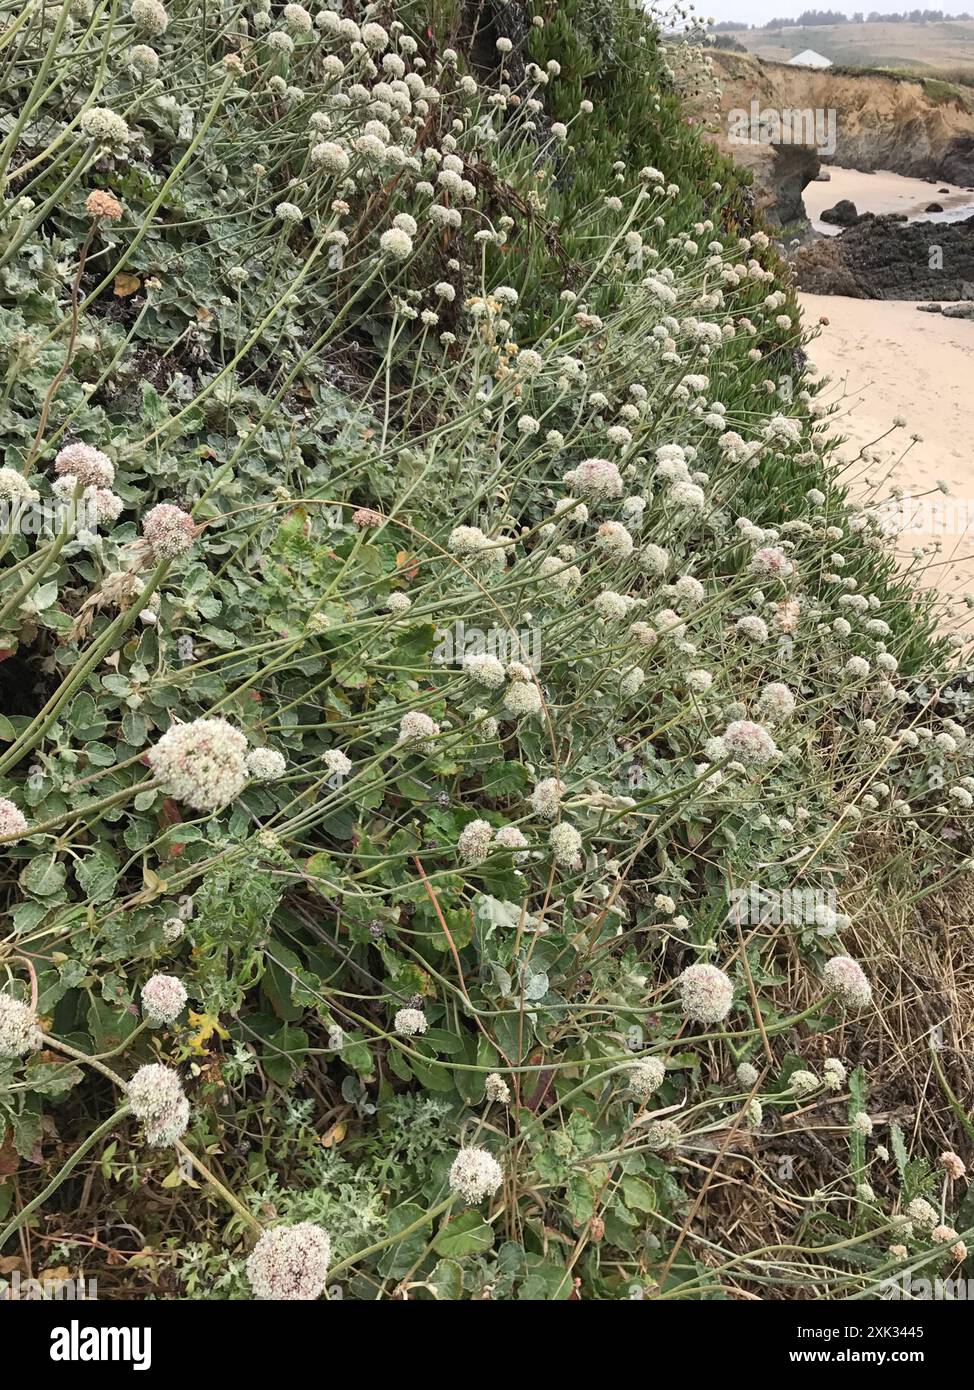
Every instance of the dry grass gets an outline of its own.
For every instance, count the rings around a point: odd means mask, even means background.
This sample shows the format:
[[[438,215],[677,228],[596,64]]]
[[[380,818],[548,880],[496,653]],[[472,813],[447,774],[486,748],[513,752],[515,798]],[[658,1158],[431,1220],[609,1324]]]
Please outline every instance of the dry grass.
[[[895,1158],[876,1157],[876,1147],[891,1150],[890,1124],[900,1127],[910,1159],[925,1157],[932,1163],[948,1148],[969,1159],[973,1140],[938,1080],[930,1048],[934,1045],[946,1082],[966,1114],[974,1105],[974,873],[964,876],[942,891],[914,900],[920,869],[902,845],[869,837],[864,844],[858,880],[847,883],[842,904],[853,923],[843,934],[843,946],[866,966],[874,988],[874,1008],[839,1022],[831,1032],[808,1030],[803,1039],[781,1038],[773,1044],[776,1064],[795,1049],[816,1072],[829,1055],[864,1069],[869,1081],[867,1109],[875,1128],[868,1146],[868,1179],[885,1212],[895,1212],[902,1195]],[[679,1150],[688,1190],[707,1193],[700,1213],[688,1212],[687,1246],[698,1261],[721,1266],[721,1283],[740,1299],[822,1298],[827,1270],[833,1279],[837,1268],[792,1247],[821,1244],[824,1219],[838,1239],[856,1230],[856,1207],[844,1133],[848,1127],[849,1093],[846,1089],[782,1113],[768,1108],[758,1131],[737,1128],[731,1115],[727,1128]],[[780,996],[798,1010],[814,1003],[816,985],[782,928],[776,935],[782,958]],[[743,1264],[729,1283],[724,1259],[715,1255],[708,1241],[743,1257],[768,1249],[768,1261]],[[714,1057],[715,1078],[722,1068]]]

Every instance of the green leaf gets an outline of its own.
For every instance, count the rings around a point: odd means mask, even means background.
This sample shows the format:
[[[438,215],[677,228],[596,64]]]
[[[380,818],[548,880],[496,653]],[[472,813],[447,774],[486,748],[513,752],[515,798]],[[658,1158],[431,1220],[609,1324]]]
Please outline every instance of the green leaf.
[[[621,1186],[622,1192],[627,1204],[636,1210],[648,1213],[655,1211],[657,1207],[656,1192],[650,1184],[639,1178],[632,1176],[627,1176],[622,1179]]]
[[[78,882],[86,896],[92,902],[107,901],[113,896],[117,880],[117,869],[114,857],[106,847],[101,846],[87,857],[77,860],[74,867]]]
[[[483,1218],[478,1211],[472,1210],[463,1213],[440,1231],[433,1243],[433,1247],[437,1254],[458,1258],[472,1254],[484,1253],[492,1248],[494,1241],[493,1229]]]
[[[63,888],[66,878],[66,870],[61,863],[45,854],[33,859],[21,875],[21,883],[25,890],[35,896],[42,897],[56,893]]]
[[[435,1267],[429,1281],[435,1290],[438,1299],[454,1301],[461,1299],[463,1291],[463,1272],[461,1266],[454,1261],[441,1259]]]
[[[51,1096],[57,1096],[71,1089],[83,1080],[83,1071],[72,1064],[38,1062],[27,1067],[26,1078],[32,1091],[36,1094]]]

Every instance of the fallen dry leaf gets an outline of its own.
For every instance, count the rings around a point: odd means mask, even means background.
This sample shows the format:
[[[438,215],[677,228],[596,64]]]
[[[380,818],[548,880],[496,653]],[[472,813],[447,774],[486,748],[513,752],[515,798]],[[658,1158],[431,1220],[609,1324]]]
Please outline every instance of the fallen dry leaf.
[[[137,276],[126,272],[122,272],[115,276],[113,291],[117,297],[127,297],[137,292],[141,287],[141,279]]]

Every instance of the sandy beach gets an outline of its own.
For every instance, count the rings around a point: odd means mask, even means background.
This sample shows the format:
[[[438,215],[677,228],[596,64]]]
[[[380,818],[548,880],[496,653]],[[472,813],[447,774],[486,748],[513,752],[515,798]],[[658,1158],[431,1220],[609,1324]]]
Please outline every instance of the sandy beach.
[[[829,182],[812,181],[803,191],[803,200],[814,229],[827,235],[836,235],[844,229],[821,221],[821,211],[833,206],[841,199],[851,199],[859,213],[871,212],[875,214],[903,213],[911,220],[942,222],[960,220],[974,213],[974,191],[940,181],[932,182],[883,171],[868,174],[828,165]],[[943,207],[942,213],[927,213],[926,208],[935,201]]]
[[[800,294],[807,325],[821,324],[820,335],[810,346],[810,356],[821,374],[831,378],[826,400],[836,403],[835,430],[848,438],[838,456],[849,463],[847,477],[855,492],[884,499],[893,485],[906,493],[896,553],[909,565],[915,548],[939,541],[940,552],[924,558],[923,583],[937,586],[955,600],[974,589],[974,320],[954,319],[919,311],[915,303]],[[944,204],[943,218],[974,213],[974,194],[955,187],[950,195],[937,193],[938,185],[883,172],[868,174],[833,168],[830,183],[810,183],[803,192],[807,210],[820,231],[836,231],[817,222],[817,214],[841,197],[851,198],[860,212],[902,211],[915,218],[931,200]],[[875,491],[865,479],[882,480],[892,467],[889,484]],[[856,458],[863,447],[871,450],[872,461]],[[941,480],[950,489],[947,496],[938,487]],[[890,432],[896,418],[907,422]]]
[[[919,312],[914,303],[866,300],[804,294],[799,296],[808,325],[827,320],[809,352],[819,371],[832,379],[827,399],[839,405],[834,427],[849,439],[838,454],[850,463],[848,477],[856,480],[856,490],[866,492],[864,477],[882,478],[895,462],[891,483],[902,487],[917,503],[903,511],[912,524],[902,533],[896,550],[907,563],[914,548],[937,538],[943,547],[924,571],[924,580],[956,596],[974,588],[974,322]],[[873,446],[876,463],[854,462],[861,448]],[[906,427],[889,432],[896,417],[906,420]],[[950,497],[938,491],[939,479],[949,484]],[[919,442],[911,443],[912,433],[922,436]]]

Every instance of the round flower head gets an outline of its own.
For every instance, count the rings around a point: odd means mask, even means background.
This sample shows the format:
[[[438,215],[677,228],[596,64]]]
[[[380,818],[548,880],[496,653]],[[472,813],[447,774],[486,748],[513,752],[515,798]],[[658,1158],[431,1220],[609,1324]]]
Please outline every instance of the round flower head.
[[[549,838],[555,864],[574,870],[581,866],[582,837],[574,827],[565,822],[561,822],[552,828]]]
[[[83,495],[87,507],[93,516],[94,524],[99,524],[103,522],[112,523],[118,519],[125,506],[123,499],[109,489],[103,488],[87,488]]]
[[[389,36],[386,30],[379,24],[372,22],[363,25],[361,31],[361,42],[369,49],[374,52],[382,52],[389,45]]]
[[[507,825],[497,830],[495,837],[495,844],[505,849],[518,850],[526,848],[528,841],[518,827]]]
[[[26,503],[38,501],[40,496],[36,489],[32,488],[20,472],[15,469],[0,466],[0,499],[14,503]]]
[[[479,1203],[497,1191],[504,1179],[500,1165],[486,1149],[473,1147],[462,1149],[453,1162],[449,1175],[449,1185],[452,1191],[471,1204]]]
[[[159,37],[165,33],[169,23],[169,17],[162,3],[158,0],[133,0],[131,11],[133,21],[139,30],[147,34],[151,37]]]
[[[154,77],[158,71],[160,63],[159,54],[148,45],[139,44],[131,48],[128,55],[130,64],[137,72],[146,77]]]
[[[329,749],[322,756],[322,761],[331,776],[343,779],[351,773],[353,765],[351,761],[341,750]]]
[[[185,1132],[189,1119],[189,1106],[178,1075],[175,1071],[159,1063],[150,1063],[138,1068],[127,1087],[128,1100],[134,1114],[143,1123],[147,1142],[154,1147],[170,1147]]]
[[[487,1076],[485,1084],[485,1092],[487,1100],[492,1103],[509,1104],[511,1099],[511,1092],[507,1084],[498,1073],[492,1073]]]
[[[789,718],[794,712],[796,705],[795,697],[787,685],[779,682],[769,682],[763,686],[759,699],[759,706],[762,713],[769,721],[776,722]]]
[[[311,33],[313,26],[311,15],[301,4],[289,3],[283,8],[283,17],[286,24],[293,32],[305,34]]]
[[[163,921],[162,926],[162,930],[164,941],[168,944],[173,944],[181,939],[185,931],[185,923],[181,917],[171,917]]]
[[[311,1301],[317,1299],[325,1287],[331,1256],[331,1242],[328,1233],[320,1226],[310,1222],[301,1222],[288,1226],[278,1226],[264,1231],[247,1260],[247,1276],[255,1297],[262,1300]]]
[[[34,1011],[30,1006],[8,994],[0,993],[0,1058],[18,1058],[38,1049],[42,1041],[41,1034]]]
[[[78,480],[82,485],[109,488],[114,481],[115,469],[111,461],[103,452],[84,443],[75,443],[60,450],[55,459],[55,471],[58,476],[70,475]]]
[[[488,857],[493,837],[493,828],[486,820],[476,819],[465,826],[458,839],[458,849],[462,858],[468,863],[480,863]]]
[[[596,531],[595,540],[595,547],[611,557],[624,558],[631,554],[634,547],[634,543],[631,534],[621,523],[610,521],[601,524]]]
[[[952,1151],[945,1151],[940,1156],[938,1161],[940,1166],[951,1180],[956,1181],[963,1179],[967,1170],[962,1159]]]
[[[751,614],[740,618],[735,625],[735,630],[755,643],[765,643],[768,639],[768,629],[765,621],[756,615]]]
[[[157,557],[171,559],[182,555],[191,548],[196,534],[196,527],[191,516],[180,508],[170,503],[159,503],[151,509],[144,519],[142,528],[144,537]]]
[[[246,759],[247,770],[254,779],[260,781],[266,781],[275,780],[283,775],[287,765],[285,757],[278,751],[268,748],[256,748],[249,752]]]
[[[282,31],[277,30],[270,33],[267,37],[267,46],[276,52],[288,57],[292,55],[294,51],[294,41],[289,35]]]
[[[660,1088],[665,1078],[665,1065],[661,1059],[654,1056],[635,1063],[628,1071],[627,1076],[629,1089],[641,1104],[646,1101]]]
[[[127,122],[120,116],[108,108],[102,107],[91,107],[82,116],[80,122],[81,131],[86,138],[108,145],[124,145],[130,138],[130,132]]]
[[[422,1010],[413,1008],[404,1008],[397,1011],[394,1021],[394,1029],[396,1033],[405,1036],[423,1035],[428,1029],[428,1022]]]
[[[317,144],[311,150],[311,162],[329,173],[341,175],[347,172],[350,163],[348,155],[342,147],[334,142],[325,141]]]
[[[759,1076],[758,1069],[748,1062],[741,1062],[737,1068],[735,1073],[737,1082],[742,1088],[749,1090],[757,1083]]]
[[[724,745],[728,754],[746,766],[761,766],[775,757],[777,750],[774,741],[762,725],[746,720],[736,720],[729,724],[723,736]]]
[[[247,741],[244,735],[222,719],[202,719],[172,726],[147,755],[148,764],[162,780],[169,794],[197,810],[216,811],[239,795],[247,780],[246,752]]]
[[[673,1148],[681,1140],[681,1132],[679,1126],[675,1121],[665,1119],[660,1121],[655,1121],[646,1127],[644,1134],[644,1143],[649,1150],[656,1152],[662,1152]]]
[[[819,1081],[815,1074],[807,1070],[800,1069],[793,1072],[789,1079],[789,1087],[799,1096],[809,1095],[819,1087]]]
[[[845,1065],[837,1058],[827,1058],[823,1064],[823,1079],[827,1088],[831,1090],[841,1090],[847,1078],[847,1071]]]
[[[391,227],[380,236],[380,249],[384,254],[400,260],[406,259],[411,253],[413,248],[412,240],[408,233],[397,227]]]
[[[172,1023],[178,1016],[187,1001],[187,993],[181,981],[176,977],[163,974],[154,974],[143,987],[141,993],[142,1008],[148,1020],[153,1023]]]
[[[408,711],[400,720],[399,743],[416,742],[423,752],[430,752],[435,750],[434,736],[440,732],[439,725],[422,711]]]
[[[117,221],[122,217],[123,211],[122,204],[111,194],[103,190],[96,189],[89,194],[85,201],[85,210],[91,218],[107,221]]]
[[[623,480],[617,466],[609,460],[597,458],[586,459],[565,476],[565,481],[576,494],[588,497],[596,501],[620,497],[624,490]]]
[[[932,1232],[939,1223],[939,1215],[933,1206],[926,1200],[918,1197],[913,1199],[906,1208],[906,1215],[915,1228],[926,1233]]]
[[[543,703],[541,693],[536,684],[530,681],[516,680],[508,688],[502,701],[505,712],[515,718],[537,714],[542,708]]]
[[[28,822],[15,804],[5,797],[0,797],[0,839],[5,839],[9,837],[20,837],[28,831]]]
[[[300,207],[287,201],[283,201],[275,206],[275,214],[278,219],[286,223],[297,223],[303,220],[304,215]],[[286,37],[283,34],[278,37]]]
[[[504,684],[505,674],[503,665],[497,657],[490,653],[468,653],[463,660],[463,668],[475,682],[489,689],[498,689]]]
[[[734,986],[729,977],[714,965],[698,963],[686,968],[679,978],[682,1009],[688,1018],[707,1024],[720,1022],[729,1014],[733,1002]]]
[[[559,778],[546,778],[536,783],[530,798],[532,808],[536,814],[546,819],[553,820],[557,817],[561,799],[567,789],[565,785]]]
[[[752,572],[763,577],[787,578],[793,573],[794,567],[790,559],[779,547],[766,547],[756,551],[752,558],[750,567]]]
[[[872,1001],[872,989],[860,965],[849,956],[835,956],[827,962],[823,972],[823,977],[827,986],[837,994],[844,1004],[851,1008],[866,1008]]]
[[[448,539],[448,548],[452,553],[465,557],[478,557],[493,563],[503,562],[504,555],[503,548],[492,542],[479,527],[462,525],[454,528]]]

